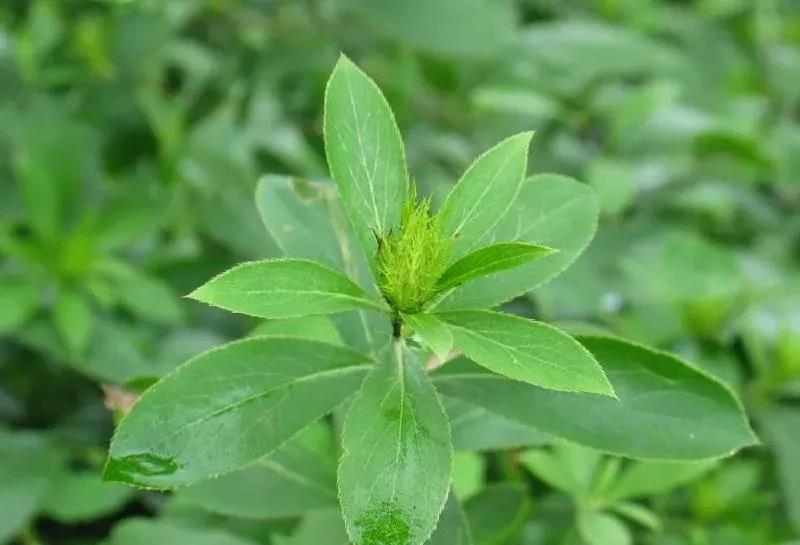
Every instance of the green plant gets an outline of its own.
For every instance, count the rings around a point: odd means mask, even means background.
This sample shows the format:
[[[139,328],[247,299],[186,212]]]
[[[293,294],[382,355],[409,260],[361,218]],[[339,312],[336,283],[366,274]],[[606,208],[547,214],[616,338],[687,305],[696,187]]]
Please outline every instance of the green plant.
[[[149,388],[118,425],[105,469],[104,478],[148,488],[164,489],[190,486],[213,477],[227,478],[281,457],[284,468],[317,420],[330,413],[341,426],[341,453],[338,469],[338,498],[349,539],[360,545],[417,545],[429,541],[445,544],[454,531],[470,543],[458,502],[449,497],[453,453],[451,427],[441,399],[459,399],[495,414],[586,446],[625,456],[686,461],[726,456],[756,441],[734,393],[716,379],[676,357],[612,337],[586,336],[575,339],[549,324],[489,310],[546,282],[572,263],[593,235],[597,212],[590,189],[563,176],[525,176],[531,132],[512,136],[482,155],[470,166],[435,213],[429,200],[418,203],[407,170],[403,145],[390,108],[376,85],[344,56],[329,79],[325,100],[325,146],[339,198],[326,185],[266,176],[259,185],[257,200],[262,216],[285,257],[245,263],[228,270],[194,291],[189,297],[217,307],[286,324],[282,329],[231,343],[196,356]],[[326,315],[334,315],[334,335],[316,328]],[[455,349],[464,354],[437,367]],[[269,201],[278,192],[290,200]]]

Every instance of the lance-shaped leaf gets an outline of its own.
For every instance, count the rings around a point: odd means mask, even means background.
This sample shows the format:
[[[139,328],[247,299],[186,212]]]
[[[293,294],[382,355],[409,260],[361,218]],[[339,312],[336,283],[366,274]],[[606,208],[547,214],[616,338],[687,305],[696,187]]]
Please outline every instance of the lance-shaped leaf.
[[[285,257],[311,259],[322,263],[345,273],[368,292],[377,294],[365,257],[358,251],[356,242],[334,185],[326,182],[312,182],[281,176],[269,175],[261,178],[256,191],[256,203],[265,226]],[[391,335],[390,321],[379,311],[364,309],[337,315],[333,318],[346,344],[366,353],[375,354]]]
[[[614,392],[602,369],[590,352],[569,335],[550,325],[508,314],[489,311],[453,311],[434,314],[446,323],[452,332],[456,347],[477,363],[493,371],[513,379],[550,389],[574,392],[588,392],[613,396]]]
[[[452,250],[453,257],[457,258],[471,251],[504,216],[516,198],[525,175],[527,165],[528,149],[533,132],[525,132],[510,137],[489,150],[475,160],[452,189],[440,211],[443,233],[455,238]]]
[[[546,245],[559,251],[532,261],[519,267],[479,278],[456,289],[436,306],[440,309],[461,309],[493,307],[527,292],[548,281],[569,266],[583,251],[593,237],[596,230],[599,212],[594,190],[589,186],[567,177],[549,174],[534,175],[525,180],[513,205],[494,228],[485,232],[478,245],[485,246],[496,242],[515,241]]]
[[[358,239],[371,263],[374,259],[376,248],[376,234],[383,237],[399,225],[401,207],[406,197],[408,177],[402,140],[390,107],[377,85],[345,56],[341,56],[328,82],[324,107],[324,131],[325,149],[331,174],[339,189],[343,203]]]
[[[604,396],[552,391],[510,380],[486,371],[465,358],[451,361],[434,374],[434,381],[439,391],[483,407],[490,411],[580,444],[615,454],[638,458],[684,460],[693,460],[730,455],[738,449],[758,442],[748,424],[738,400],[726,386],[687,363],[670,355],[617,339],[602,337],[585,337],[580,339],[602,364],[614,388],[617,399]]]
[[[444,291],[458,286],[482,276],[514,268],[540,257],[553,253],[553,249],[540,245],[521,242],[501,242],[480,248],[464,256],[448,267],[437,282],[438,291]]]
[[[448,327],[435,316],[430,314],[420,313],[403,315],[405,321],[430,347],[439,359],[443,361],[447,360],[453,345],[453,337]]]
[[[316,341],[287,338],[270,337],[248,339],[231,343],[204,353],[190,360],[145,392],[120,424],[113,439],[104,475],[106,479],[155,488],[169,488],[189,484],[243,467],[272,452],[299,431],[337,406],[357,388],[370,364],[370,359],[348,349]]]
[[[347,413],[342,437],[343,453],[338,473],[339,493],[343,514],[348,532],[355,545],[420,545],[426,541],[434,529],[448,494],[452,462],[452,448],[447,420],[436,393],[422,367],[398,342],[394,344],[392,357],[388,356],[371,371]]]
[[[227,310],[264,318],[286,318],[335,313],[364,308],[383,309],[384,305],[364,292],[359,286],[342,274],[317,262],[300,259],[276,259],[249,262],[237,266],[217,276],[190,294],[189,297]]]

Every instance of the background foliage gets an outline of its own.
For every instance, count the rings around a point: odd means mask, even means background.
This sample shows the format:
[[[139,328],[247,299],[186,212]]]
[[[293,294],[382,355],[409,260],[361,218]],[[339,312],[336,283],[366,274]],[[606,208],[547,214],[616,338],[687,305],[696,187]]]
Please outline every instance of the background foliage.
[[[252,201],[257,179],[268,172],[321,180],[328,176],[322,145],[322,97],[326,78],[342,49],[379,81],[398,116],[415,182],[437,203],[477,153],[514,132],[536,130],[529,171],[567,173],[595,187],[603,213],[598,234],[586,253],[565,274],[505,310],[554,322],[575,333],[605,330],[679,353],[727,382],[743,399],[764,444],[725,460],[675,467],[623,460],[563,443],[505,421],[489,422],[470,407],[447,407],[457,419],[455,493],[464,500],[476,545],[533,545],[553,543],[687,545],[789,543],[800,534],[800,189],[800,9],[794,0],[307,0],[6,0],[0,11],[0,542],[62,544],[339,545],[334,477],[337,451],[329,425],[311,427],[278,454],[232,478],[170,494],[142,492],[98,481],[115,413],[126,410],[137,392],[193,354],[253,331],[293,325],[255,322],[180,298],[236,262],[279,254]],[[335,331],[324,318],[299,325],[328,341]]]

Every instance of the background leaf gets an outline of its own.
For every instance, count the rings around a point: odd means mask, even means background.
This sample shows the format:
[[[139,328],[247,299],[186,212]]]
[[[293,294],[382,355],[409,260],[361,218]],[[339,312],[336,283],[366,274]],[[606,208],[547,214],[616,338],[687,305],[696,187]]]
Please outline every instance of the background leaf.
[[[465,55],[483,57],[494,55],[511,43],[515,30],[515,18],[510,2],[494,2],[483,0],[454,1],[448,0],[433,3],[417,0],[413,0],[401,4],[385,0],[372,1],[364,0],[343,0],[344,4],[350,6],[371,26],[380,32],[395,38],[417,49],[443,55]]]
[[[205,528],[188,527],[165,521],[161,521],[139,518],[133,518],[122,523],[115,528],[107,545],[145,545],[156,543],[167,545],[178,545],[189,542],[199,545],[253,545],[253,542],[224,531]]]
[[[470,499],[465,505],[465,510],[473,535],[474,545],[500,545],[509,541],[519,532],[531,508],[529,500],[523,488],[519,485],[509,483],[499,484],[488,487],[478,495]]]

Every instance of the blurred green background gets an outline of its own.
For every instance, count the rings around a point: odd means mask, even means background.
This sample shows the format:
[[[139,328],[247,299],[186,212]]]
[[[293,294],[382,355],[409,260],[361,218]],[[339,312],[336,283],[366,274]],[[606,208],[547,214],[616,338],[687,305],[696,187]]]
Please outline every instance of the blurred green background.
[[[800,533],[800,144],[800,2],[792,0],[3,0],[0,4],[0,543],[144,545],[342,545],[327,533],[336,497],[288,505],[275,480],[169,496],[102,484],[98,478],[115,417],[143,387],[199,351],[244,335],[260,324],[180,298],[235,262],[279,254],[259,218],[252,196],[259,176],[269,173],[326,179],[321,127],[323,86],[340,51],[344,51],[377,80],[397,114],[413,175],[421,190],[439,199],[474,157],[510,133],[535,129],[530,171],[569,174],[595,187],[603,213],[596,239],[571,270],[508,309],[580,331],[601,329],[681,354],[738,390],[765,445],[660,484],[658,466],[642,468],[633,501],[601,502],[585,486],[564,484],[565,475],[579,483],[586,467],[609,472],[622,461],[521,434],[520,445],[533,451],[466,449],[457,456],[455,490],[465,502],[477,545],[738,545],[791,543]],[[335,459],[317,462],[326,472]]]

